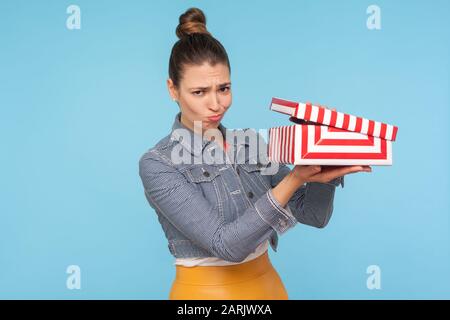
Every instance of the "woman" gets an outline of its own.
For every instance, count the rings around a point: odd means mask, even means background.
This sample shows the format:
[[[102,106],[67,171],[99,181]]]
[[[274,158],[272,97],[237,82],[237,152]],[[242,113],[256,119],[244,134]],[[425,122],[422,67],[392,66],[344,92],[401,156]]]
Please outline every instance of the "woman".
[[[287,299],[288,295],[278,274],[270,262],[268,254],[268,244],[276,251],[279,236],[294,226],[297,222],[321,228],[327,224],[332,212],[335,187],[343,183],[343,176],[349,173],[372,170],[367,166],[332,167],[310,166],[295,166],[292,171],[285,165],[280,165],[277,171],[267,175],[270,164],[266,166],[261,161],[266,150],[263,145],[257,153],[257,164],[248,152],[252,144],[238,139],[228,139],[229,131],[220,123],[232,102],[229,60],[225,48],[206,30],[206,20],[202,10],[191,8],[181,15],[176,32],[179,39],[173,46],[169,62],[169,78],[167,82],[169,93],[180,109],[174,120],[171,132],[140,158],[139,170],[148,202],[155,210],[167,238],[170,252],[175,257],[176,276],[171,289],[169,299]],[[223,157],[224,161],[205,161],[211,158],[212,152]],[[236,130],[232,133],[249,134],[253,130]]]

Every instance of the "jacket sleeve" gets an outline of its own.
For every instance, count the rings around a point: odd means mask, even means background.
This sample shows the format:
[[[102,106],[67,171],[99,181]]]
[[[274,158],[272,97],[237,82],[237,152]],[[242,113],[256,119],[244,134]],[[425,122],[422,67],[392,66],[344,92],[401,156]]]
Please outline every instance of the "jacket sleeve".
[[[288,205],[293,215],[297,220],[300,223],[320,228],[326,227],[331,217],[333,210],[333,204],[335,188],[340,185],[344,186],[344,177],[339,177],[327,183],[309,182],[300,187],[289,200]],[[284,164],[279,164],[279,171],[270,178],[272,178],[271,183],[274,188],[290,171],[289,167]]]
[[[275,200],[270,189],[249,208],[244,211],[237,219],[226,224],[217,209],[204,196],[202,192],[197,189],[169,162],[151,150],[139,160],[139,172],[147,198],[151,206],[167,218],[171,224],[197,245],[209,251],[212,255],[228,261],[239,262],[245,259],[249,254],[253,252],[260,243],[269,238],[274,229],[281,234],[285,232],[296,224],[297,220]]]

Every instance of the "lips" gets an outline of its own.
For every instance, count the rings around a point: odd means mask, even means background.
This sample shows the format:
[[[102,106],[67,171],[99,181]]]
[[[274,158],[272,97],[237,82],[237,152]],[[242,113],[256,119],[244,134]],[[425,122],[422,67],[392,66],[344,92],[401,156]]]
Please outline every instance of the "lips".
[[[221,115],[217,115],[209,117],[208,118],[208,119],[215,122],[215,121],[219,121],[223,116],[223,114],[219,114]]]

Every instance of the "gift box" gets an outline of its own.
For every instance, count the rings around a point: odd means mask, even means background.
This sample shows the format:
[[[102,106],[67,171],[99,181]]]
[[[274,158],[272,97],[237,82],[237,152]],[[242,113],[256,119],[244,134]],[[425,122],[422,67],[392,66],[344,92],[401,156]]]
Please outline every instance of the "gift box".
[[[295,102],[278,98],[272,98],[270,109],[290,116],[289,120],[296,124],[269,128],[268,155],[270,161],[281,163],[309,165],[392,165],[392,143],[396,138],[398,127],[388,124],[355,116],[332,110],[320,105],[313,105],[309,103]]]

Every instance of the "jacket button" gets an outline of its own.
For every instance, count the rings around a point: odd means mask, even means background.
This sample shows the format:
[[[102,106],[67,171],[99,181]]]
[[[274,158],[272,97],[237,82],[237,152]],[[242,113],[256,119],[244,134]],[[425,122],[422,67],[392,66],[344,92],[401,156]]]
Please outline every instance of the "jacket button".
[[[253,198],[254,194],[250,191],[249,193],[248,191],[248,196],[249,198]]]
[[[207,171],[204,171],[203,174],[205,177],[209,177],[210,175],[211,174]]]

